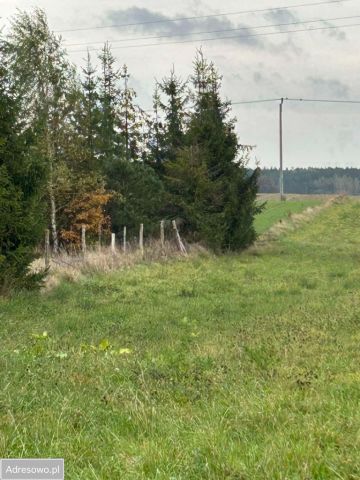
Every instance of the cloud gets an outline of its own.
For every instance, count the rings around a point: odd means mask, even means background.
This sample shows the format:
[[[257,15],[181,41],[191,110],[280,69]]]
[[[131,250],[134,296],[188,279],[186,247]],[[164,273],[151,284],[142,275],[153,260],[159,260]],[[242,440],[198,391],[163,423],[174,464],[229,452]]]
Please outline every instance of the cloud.
[[[344,99],[348,98],[349,94],[349,86],[340,81],[336,79],[327,79],[319,77],[310,76],[306,78],[306,82],[312,90],[313,94],[321,97],[328,96],[334,97],[340,99]]]
[[[125,9],[112,9],[107,12],[104,19],[104,24],[110,23],[115,25],[130,24],[137,24],[141,23],[141,25],[132,25],[132,31],[135,33],[160,35],[171,35],[171,37],[162,39],[163,41],[199,40],[207,38],[232,37],[232,41],[246,46],[261,48],[263,47],[263,40],[256,37],[246,37],[247,34],[255,33],[250,26],[240,23],[235,23],[225,17],[211,17],[188,20],[168,21],[173,18],[158,12],[146,8],[132,7]],[[117,32],[122,32],[127,31],[123,28],[119,27]],[[203,33],[196,36],[196,32],[216,32],[214,33]],[[224,30],[232,30],[239,29],[238,31],[220,32]],[[191,16],[185,14],[181,17]]]
[[[301,24],[301,18],[297,14],[292,11],[288,9],[277,9],[264,14],[264,18],[274,25],[280,25],[276,28],[280,31],[285,31],[295,29],[323,27],[333,27],[334,24],[320,19],[315,17],[314,20],[318,20],[317,22]],[[323,30],[323,35],[342,41],[346,39],[346,35],[344,31],[336,29]],[[281,24],[290,24],[293,23],[295,24],[286,26],[287,25],[280,26]],[[311,21],[311,18],[307,19]]]
[[[263,82],[264,81],[264,77],[262,73],[259,71],[255,71],[253,74],[253,79],[256,84],[259,84]]]
[[[340,41],[345,41],[347,38],[346,34],[344,31],[337,29],[333,28],[325,31],[323,33],[330,37]],[[323,21],[322,24],[325,27],[333,26],[335,25],[331,23],[326,21]]]
[[[278,9],[269,12],[264,15],[264,18],[270,22],[274,24],[286,23],[297,22],[300,20],[298,16],[290,10],[288,9]]]

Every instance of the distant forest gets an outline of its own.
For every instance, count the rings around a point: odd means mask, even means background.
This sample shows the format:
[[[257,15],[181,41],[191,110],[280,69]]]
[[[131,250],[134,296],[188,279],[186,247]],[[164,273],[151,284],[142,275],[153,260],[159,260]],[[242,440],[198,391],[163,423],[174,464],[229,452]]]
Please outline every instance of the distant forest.
[[[284,193],[305,194],[339,194],[360,195],[360,169],[354,168],[298,168],[284,171]],[[259,180],[259,193],[275,193],[279,192],[279,170],[274,168],[269,169],[262,169]]]

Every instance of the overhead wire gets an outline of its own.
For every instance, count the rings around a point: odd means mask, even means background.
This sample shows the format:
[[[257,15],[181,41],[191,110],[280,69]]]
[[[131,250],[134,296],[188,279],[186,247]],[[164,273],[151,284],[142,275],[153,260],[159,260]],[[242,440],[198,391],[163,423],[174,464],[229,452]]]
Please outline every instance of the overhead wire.
[[[308,102],[327,103],[337,103],[356,104],[360,104],[360,100],[347,100],[327,99],[316,99],[296,98],[284,98],[284,100],[291,101],[304,102]]]
[[[301,25],[313,23],[334,21],[355,19],[356,18],[360,18],[360,15],[352,16],[325,18],[309,20],[288,22],[286,23],[270,24],[251,26],[244,26],[230,29],[212,30],[196,32],[187,32],[153,36],[132,37],[126,38],[108,40],[110,44],[130,41],[147,40],[169,38],[207,34],[225,33],[246,30],[255,30],[263,28],[267,28],[282,27],[296,25]],[[99,44],[104,44],[104,41],[96,41],[92,42],[70,43],[64,45],[70,47]]]
[[[329,4],[337,4],[347,2],[352,0],[326,0],[326,1],[306,3],[296,4],[285,6],[273,7],[260,9],[244,10],[233,12],[222,13],[216,14],[200,15],[188,17],[166,18],[155,20],[151,20],[143,22],[138,22],[107,25],[102,25],[91,27],[85,27],[71,28],[55,30],[55,33],[62,33],[83,31],[112,28],[121,28],[146,25],[154,24],[169,23],[183,21],[196,20],[200,19],[221,17],[228,16],[240,15],[260,13],[273,11],[286,10],[290,9],[324,5]]]
[[[356,27],[360,26],[360,23],[353,23],[355,24],[338,25],[322,27],[312,27],[304,29],[291,30],[287,31],[269,32],[241,35],[229,36],[210,38],[205,38],[194,40],[195,39],[188,40],[169,42],[141,44],[128,45],[124,46],[118,46],[112,47],[113,50],[118,49],[140,48],[160,46],[174,45],[190,43],[198,43],[215,41],[222,40],[229,40],[267,36],[289,34],[304,32],[322,31],[326,30],[343,28]],[[96,49],[89,49],[84,50],[69,50],[69,53],[78,53],[92,51]]]
[[[252,104],[268,102],[274,102],[283,100],[286,101],[300,102],[335,103],[356,104],[360,104],[360,100],[344,99],[322,99],[304,98],[300,98],[278,97],[280,98],[259,99],[231,102],[231,105]]]

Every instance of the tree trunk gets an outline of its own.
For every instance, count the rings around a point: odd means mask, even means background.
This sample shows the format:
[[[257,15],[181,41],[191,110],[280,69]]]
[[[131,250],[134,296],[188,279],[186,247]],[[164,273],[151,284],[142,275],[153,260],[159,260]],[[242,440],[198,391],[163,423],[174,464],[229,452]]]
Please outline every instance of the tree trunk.
[[[53,251],[56,255],[59,251],[58,233],[57,231],[56,210],[56,202],[54,193],[53,188],[52,180],[50,180],[49,185],[50,208],[50,218],[52,235],[53,243]]]
[[[58,255],[59,251],[59,244],[58,237],[57,224],[56,211],[57,213],[56,205],[56,201],[54,191],[53,166],[53,159],[52,150],[49,139],[49,135],[47,133],[48,139],[48,146],[49,168],[49,180],[48,185],[50,204],[50,221],[52,234],[53,244],[53,252]]]

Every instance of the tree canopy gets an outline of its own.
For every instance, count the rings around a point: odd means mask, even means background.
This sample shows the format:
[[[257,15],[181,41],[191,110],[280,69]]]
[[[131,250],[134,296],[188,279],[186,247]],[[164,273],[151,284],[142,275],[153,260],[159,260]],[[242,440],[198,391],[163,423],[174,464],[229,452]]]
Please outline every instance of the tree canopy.
[[[247,167],[247,151],[240,143],[235,132],[235,120],[231,114],[231,102],[221,97],[221,76],[213,63],[207,60],[201,51],[197,52],[190,80],[179,78],[173,66],[168,77],[156,82],[153,113],[145,112],[138,103],[131,75],[126,65],[119,66],[108,42],[98,55],[99,68],[89,54],[79,72],[70,62],[61,40],[50,30],[45,13],[38,8],[31,12],[19,12],[13,19],[10,31],[0,38],[1,55],[0,100],[0,181],[1,233],[1,265],[15,266],[13,252],[31,252],[41,241],[44,225],[51,230],[51,241],[54,252],[79,244],[82,224],[86,225],[95,238],[99,226],[119,234],[126,225],[130,234],[136,234],[140,222],[144,223],[148,232],[156,232],[161,219],[178,219],[186,239],[201,242],[217,251],[243,248],[254,240],[253,218],[259,210],[256,201],[258,171],[250,172]],[[39,225],[39,229],[27,230],[26,223]],[[24,269],[32,258],[24,254]]]

